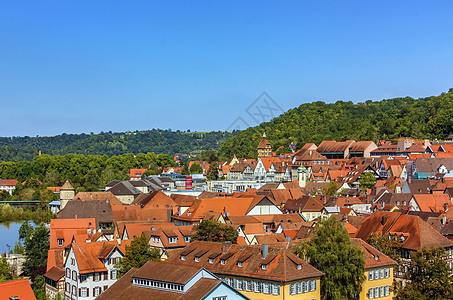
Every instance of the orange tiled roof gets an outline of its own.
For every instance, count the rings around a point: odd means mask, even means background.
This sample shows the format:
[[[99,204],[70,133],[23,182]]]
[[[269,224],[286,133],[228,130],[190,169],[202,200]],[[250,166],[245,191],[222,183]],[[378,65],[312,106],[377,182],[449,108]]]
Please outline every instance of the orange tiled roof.
[[[122,205],[122,202],[114,195],[109,191],[105,191],[107,192],[81,192],[77,193],[73,199],[73,200],[77,200],[79,199],[84,201],[95,200],[109,200],[110,205]]]
[[[447,206],[447,208],[452,205],[449,195],[445,194],[414,194],[413,197],[416,202],[418,205],[421,211],[428,212],[444,212],[446,208]]]
[[[71,246],[74,252],[79,270],[80,274],[83,274],[95,272],[103,272],[107,270],[102,260],[106,257],[113,251],[117,248],[124,254],[124,250],[121,249],[116,242],[94,242],[90,243],[79,244],[73,243]]]
[[[9,300],[11,296],[16,296],[20,299],[32,300],[36,300],[35,296],[28,280],[25,278],[23,279],[16,280],[0,283],[0,299],[5,300]]]

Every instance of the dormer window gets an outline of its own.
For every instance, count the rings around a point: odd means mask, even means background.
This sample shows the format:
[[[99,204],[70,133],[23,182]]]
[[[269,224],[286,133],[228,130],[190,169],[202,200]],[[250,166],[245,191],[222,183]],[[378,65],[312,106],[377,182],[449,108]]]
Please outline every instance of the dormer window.
[[[169,237],[168,239],[169,243],[177,243],[177,237]]]
[[[302,265],[300,264],[298,264],[297,267],[298,270],[301,270],[302,269]]]
[[[225,259],[221,259],[220,262],[221,265],[225,265],[226,264],[226,260]]]
[[[200,257],[196,257],[194,258],[195,262],[199,262],[200,261]]]
[[[237,263],[238,267],[243,267],[243,262],[240,261]]]
[[[61,247],[63,246],[64,240],[65,239],[58,239],[57,242],[58,242],[58,246]]]
[[[182,261],[185,261],[186,260],[186,256],[185,255],[181,255],[181,257],[180,257]]]
[[[266,264],[262,264],[261,267],[262,270],[267,270],[267,265]]]
[[[214,259],[213,258],[209,258],[209,263],[212,264],[214,263]]]

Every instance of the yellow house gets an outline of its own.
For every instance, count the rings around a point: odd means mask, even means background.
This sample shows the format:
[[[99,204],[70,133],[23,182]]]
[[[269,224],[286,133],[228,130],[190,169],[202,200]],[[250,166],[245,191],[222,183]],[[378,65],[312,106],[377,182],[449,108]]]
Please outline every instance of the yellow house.
[[[361,247],[364,253],[365,263],[365,272],[366,278],[362,286],[362,290],[359,296],[359,299],[383,299],[381,300],[393,299],[393,274],[394,268],[397,264],[396,262],[367,243],[361,239],[355,238],[350,241],[356,245]]]
[[[184,248],[170,253],[169,262],[186,265],[202,267],[213,273],[231,287],[239,291],[244,295],[254,300],[265,299],[320,299],[320,279],[323,273],[313,267],[287,249],[287,243],[242,246],[229,243],[219,243],[195,241]]]

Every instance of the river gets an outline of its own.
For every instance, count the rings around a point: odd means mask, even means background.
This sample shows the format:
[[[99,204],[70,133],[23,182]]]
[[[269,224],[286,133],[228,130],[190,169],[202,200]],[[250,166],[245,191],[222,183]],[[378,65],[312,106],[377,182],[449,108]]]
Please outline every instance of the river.
[[[11,250],[15,249],[14,248],[15,243],[18,241],[19,237],[19,229],[22,223],[23,222],[10,222],[8,223],[0,223],[0,254],[7,253]],[[34,222],[31,222],[31,225],[34,226]],[[8,247],[9,244],[9,249]]]

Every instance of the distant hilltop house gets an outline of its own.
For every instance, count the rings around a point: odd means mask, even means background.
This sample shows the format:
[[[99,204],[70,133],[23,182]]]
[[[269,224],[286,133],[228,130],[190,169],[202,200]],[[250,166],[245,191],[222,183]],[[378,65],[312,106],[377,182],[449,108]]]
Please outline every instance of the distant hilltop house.
[[[7,191],[11,196],[16,187],[16,185],[18,182],[17,180],[9,179],[0,179],[0,190],[4,190]]]

